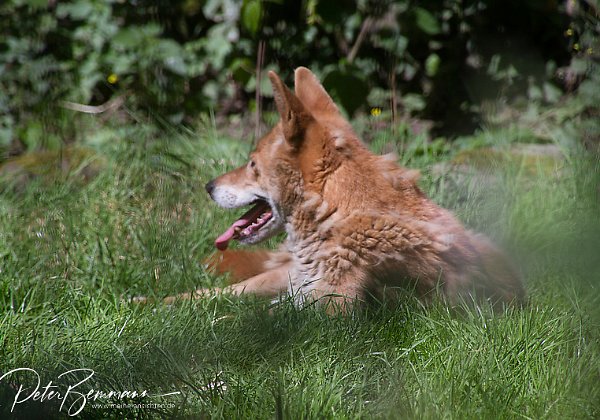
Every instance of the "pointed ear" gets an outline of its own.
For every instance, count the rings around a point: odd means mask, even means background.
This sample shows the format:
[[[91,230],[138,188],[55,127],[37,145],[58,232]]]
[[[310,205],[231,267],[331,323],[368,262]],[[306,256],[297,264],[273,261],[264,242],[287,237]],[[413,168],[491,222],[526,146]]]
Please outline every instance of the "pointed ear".
[[[284,137],[291,145],[298,146],[302,140],[305,130],[312,118],[311,114],[306,110],[303,104],[294,93],[288,89],[276,73],[269,71],[268,75],[272,84],[275,103],[279,114],[280,114]]]
[[[315,114],[320,114],[331,117],[339,116],[343,118],[339,110],[331,98],[325,90],[315,75],[308,69],[304,67],[298,67],[295,72],[295,93],[302,103]]]

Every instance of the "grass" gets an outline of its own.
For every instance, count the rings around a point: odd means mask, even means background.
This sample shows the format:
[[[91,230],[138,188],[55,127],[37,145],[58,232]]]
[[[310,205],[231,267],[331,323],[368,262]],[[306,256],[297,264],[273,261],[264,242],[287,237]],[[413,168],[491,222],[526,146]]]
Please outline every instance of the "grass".
[[[256,418],[594,418],[600,417],[600,213],[598,160],[574,150],[552,176],[545,167],[537,177],[521,163],[507,164],[484,183],[430,171],[432,164],[453,158],[453,149],[433,153],[420,137],[401,155],[404,162],[424,170],[423,188],[438,202],[456,211],[462,220],[508,246],[523,268],[530,301],[526,308],[495,316],[484,308],[459,314],[450,311],[441,303],[425,308],[410,297],[401,303],[358,309],[346,317],[330,317],[313,307],[298,309],[285,301],[272,312],[270,303],[251,297],[236,299],[224,295],[168,306],[158,303],[141,306],[124,302],[125,297],[140,295],[158,297],[223,283],[205,272],[201,260],[213,250],[212,240],[231,222],[233,215],[210,204],[202,187],[209,179],[243,161],[249,144],[221,139],[209,125],[194,133],[179,129],[156,130],[152,125],[93,125],[86,140],[97,155],[98,176],[82,182],[85,163],[72,164],[70,172],[34,178],[19,186],[5,180],[0,205],[0,375],[21,366],[36,370],[43,386],[50,381],[64,389],[83,378],[82,371],[58,378],[65,370],[91,368],[95,375],[79,389],[148,391],[152,395],[179,392],[172,396],[88,401],[81,414],[86,418],[151,418],[174,417]],[[70,399],[59,412],[61,401],[27,402],[11,407],[18,384],[35,385],[31,372],[0,380],[0,418],[65,417],[69,403],[79,408],[83,400]],[[375,145],[394,143],[388,132]],[[484,131],[487,144],[495,133]]]

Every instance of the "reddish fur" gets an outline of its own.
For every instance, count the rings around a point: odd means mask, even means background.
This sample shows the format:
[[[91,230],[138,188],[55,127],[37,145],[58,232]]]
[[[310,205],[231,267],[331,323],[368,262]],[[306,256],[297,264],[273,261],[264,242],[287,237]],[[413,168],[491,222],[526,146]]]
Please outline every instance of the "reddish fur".
[[[427,301],[432,291],[439,290],[450,302],[475,297],[503,303],[523,300],[525,295],[519,276],[503,253],[486,238],[469,231],[448,211],[438,206],[424,195],[417,185],[418,172],[400,167],[391,158],[374,155],[362,144],[314,75],[308,69],[296,69],[295,93],[290,92],[275,73],[269,73],[274,90],[274,97],[281,120],[258,144],[251,156],[254,165],[246,165],[214,179],[214,184],[229,191],[260,191],[259,196],[272,197],[283,217],[288,237],[281,252],[227,252],[209,260],[209,266],[218,273],[230,272],[233,278],[242,281],[227,288],[232,293],[250,292],[268,296],[288,292],[300,300],[315,299],[338,303],[342,309],[347,301],[365,299],[368,294],[382,295],[392,288],[412,285],[419,297]]]
[[[269,260],[271,253],[265,250],[256,250],[252,251],[240,250],[227,250],[213,254],[204,260],[207,270],[214,274],[219,275],[229,274],[229,279],[230,283],[237,283],[260,274],[266,270],[265,263]]]

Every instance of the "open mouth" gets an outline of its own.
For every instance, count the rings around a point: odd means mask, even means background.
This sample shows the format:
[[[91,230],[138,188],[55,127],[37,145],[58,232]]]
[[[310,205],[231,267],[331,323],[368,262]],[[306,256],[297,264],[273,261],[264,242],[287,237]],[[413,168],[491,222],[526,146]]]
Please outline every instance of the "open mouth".
[[[258,199],[252,203],[253,207],[232,224],[227,230],[216,239],[215,246],[221,251],[225,250],[232,239],[243,241],[251,238],[257,235],[260,230],[273,218],[273,211],[268,203],[264,200]]]

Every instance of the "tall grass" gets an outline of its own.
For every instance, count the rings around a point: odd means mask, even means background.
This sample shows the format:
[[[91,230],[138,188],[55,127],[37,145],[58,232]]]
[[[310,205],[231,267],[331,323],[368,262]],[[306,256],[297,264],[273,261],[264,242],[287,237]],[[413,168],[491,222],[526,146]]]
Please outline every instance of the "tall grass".
[[[455,314],[441,304],[423,307],[413,299],[357,310],[345,317],[330,317],[313,307],[298,309],[286,301],[273,308],[270,303],[253,297],[235,298],[218,295],[168,306],[161,303],[139,306],[125,301],[136,294],[158,297],[223,283],[205,272],[201,260],[213,251],[212,240],[235,216],[210,204],[202,188],[206,181],[243,161],[250,145],[222,138],[209,125],[194,133],[179,129],[158,130],[146,124],[123,127],[98,126],[89,133],[101,171],[92,181],[82,182],[79,167],[69,173],[29,180],[24,188],[16,188],[6,179],[0,197],[0,375],[18,367],[29,367],[40,373],[42,386],[50,380],[64,388],[82,377],[78,372],[58,379],[58,375],[71,369],[90,368],[96,373],[81,389],[146,390],[153,395],[175,392],[179,395],[130,399],[116,403],[154,403],[158,406],[94,406],[90,400],[82,413],[86,418],[163,417],[270,418],[598,418],[600,414],[600,218],[598,161],[576,151],[554,171],[523,171],[518,161],[501,169],[489,181],[452,182],[454,174],[434,175],[428,169],[441,158],[415,147],[402,155],[407,164],[424,169],[423,187],[436,201],[455,210],[468,225],[483,230],[508,246],[522,266],[530,299],[528,307],[498,316],[484,309]],[[10,412],[18,384],[33,385],[31,373],[0,381],[0,416],[26,418],[33,416],[58,417],[67,411],[58,400],[17,404]]]

